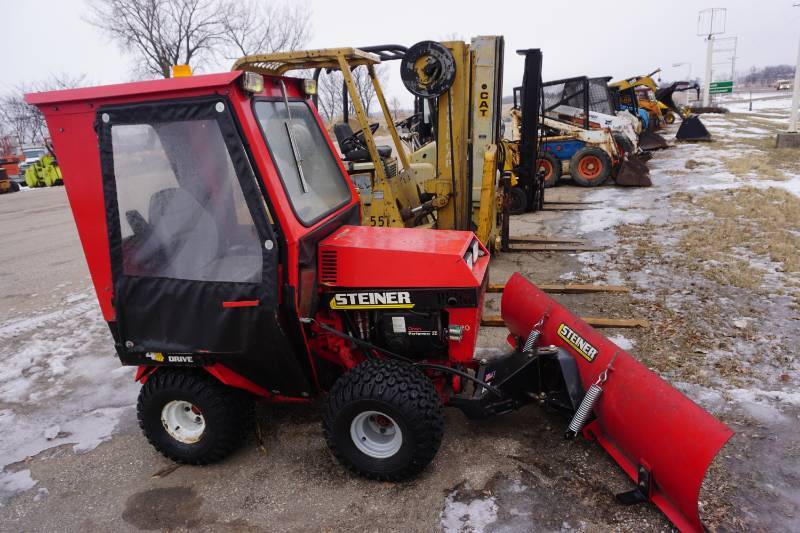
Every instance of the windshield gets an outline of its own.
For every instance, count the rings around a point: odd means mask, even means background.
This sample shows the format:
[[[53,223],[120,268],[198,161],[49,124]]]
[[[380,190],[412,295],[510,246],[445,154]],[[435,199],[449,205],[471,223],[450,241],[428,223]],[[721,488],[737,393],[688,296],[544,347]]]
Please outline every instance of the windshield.
[[[304,225],[310,225],[349,201],[351,197],[351,191],[338,165],[334,154],[325,139],[314,116],[306,103],[301,101],[290,101],[291,122],[290,126],[285,101],[257,101],[253,107],[296,215]]]
[[[31,149],[27,150],[23,150],[23,154],[26,159],[42,157],[45,153],[46,152],[42,149]]]

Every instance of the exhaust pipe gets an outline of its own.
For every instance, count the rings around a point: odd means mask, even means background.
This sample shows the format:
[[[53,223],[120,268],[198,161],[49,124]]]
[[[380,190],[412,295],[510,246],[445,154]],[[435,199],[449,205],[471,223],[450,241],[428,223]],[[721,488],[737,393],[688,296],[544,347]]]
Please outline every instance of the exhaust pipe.
[[[501,303],[502,317],[515,339],[526,339],[534,328],[540,330],[539,345],[556,345],[567,351],[576,362],[584,390],[591,390],[591,386],[602,384],[602,395],[597,391],[573,427],[577,429],[587,418],[589,408],[597,416],[582,429],[582,435],[598,442],[636,483],[637,489],[617,496],[621,503],[651,502],[658,506],[677,528],[683,531],[704,531],[698,513],[698,496],[706,470],[717,453],[733,434],[729,428],[697,405],[608,339],[600,334],[516,272],[505,286]]]

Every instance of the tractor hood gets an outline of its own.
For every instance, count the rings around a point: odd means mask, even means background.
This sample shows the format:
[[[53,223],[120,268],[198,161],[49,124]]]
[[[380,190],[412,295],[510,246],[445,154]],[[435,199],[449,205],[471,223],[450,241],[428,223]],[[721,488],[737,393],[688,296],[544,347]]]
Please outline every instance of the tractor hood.
[[[329,287],[438,288],[461,287],[480,287],[486,275],[490,255],[472,232],[405,228],[382,228],[362,226],[343,226],[322,241],[319,246],[319,276],[321,285]]]

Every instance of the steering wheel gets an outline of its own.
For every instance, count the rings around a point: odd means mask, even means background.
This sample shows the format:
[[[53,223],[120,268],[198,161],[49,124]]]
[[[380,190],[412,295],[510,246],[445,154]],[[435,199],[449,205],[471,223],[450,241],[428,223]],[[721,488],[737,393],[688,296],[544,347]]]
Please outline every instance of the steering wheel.
[[[136,243],[131,250],[131,256],[130,260],[136,269],[148,272],[161,272],[165,268],[168,259],[167,248],[165,244],[160,237],[155,233],[151,224],[147,222],[138,210],[130,210],[125,212],[126,219],[132,230]]]
[[[358,147],[366,149],[366,140],[364,134],[364,130],[360,129],[352,135],[343,140],[341,144],[346,145],[349,143],[355,143]],[[377,131],[379,127],[379,123],[374,123],[369,125],[370,132],[373,134]]]
[[[394,123],[395,127],[400,128],[411,129],[413,125],[421,119],[420,113],[414,113],[406,118],[399,120]]]

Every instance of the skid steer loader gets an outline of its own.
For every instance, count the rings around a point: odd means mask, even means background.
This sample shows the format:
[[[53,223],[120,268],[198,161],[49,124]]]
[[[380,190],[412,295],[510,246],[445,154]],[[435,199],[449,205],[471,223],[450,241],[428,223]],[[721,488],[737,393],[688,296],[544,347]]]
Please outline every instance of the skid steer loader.
[[[612,177],[619,186],[651,186],[649,172],[643,160],[635,128],[629,119],[615,116],[610,106],[608,91],[605,81],[592,83],[586,76],[551,81],[543,83],[542,118],[539,161],[538,166],[543,172],[546,186],[555,186],[564,173],[568,173],[576,184],[587,187],[599,186]],[[519,112],[515,92],[515,113]]]
[[[237,71],[25,95],[26,101],[42,110],[64,173],[66,190],[102,312],[122,364],[137,366],[135,379],[142,384],[137,410],[143,434],[158,451],[179,463],[204,464],[222,460],[239,445],[252,417],[253,400],[305,403],[324,398],[323,428],[328,445],[341,465],[369,478],[391,481],[413,477],[429,465],[440,445],[444,428],[443,405],[455,406],[474,418],[494,417],[535,401],[563,412],[571,420],[567,433],[595,439],[637,484],[622,500],[655,503],[680,529],[701,531],[696,499],[706,468],[731,434],[729,429],[519,275],[507,282],[501,308],[509,329],[509,351],[491,360],[475,358],[475,347],[488,280],[489,250],[469,231],[360,226],[360,200],[310,98],[314,84],[279,74],[282,67],[273,65],[273,74]],[[320,67],[336,57],[346,64],[374,58],[356,49],[319,50]],[[282,61],[308,63],[313,54],[285,54]],[[370,151],[376,151],[369,135],[364,134]]]
[[[637,76],[609,84],[609,88],[616,93],[619,100],[620,109],[637,110],[645,115],[643,121],[645,125],[640,135],[640,147],[644,150],[658,150],[668,148],[668,144],[664,138],[656,132],[664,127],[665,123],[662,111],[665,107],[656,100],[655,93],[657,86],[651,76],[659,72],[659,69],[645,76]]]

